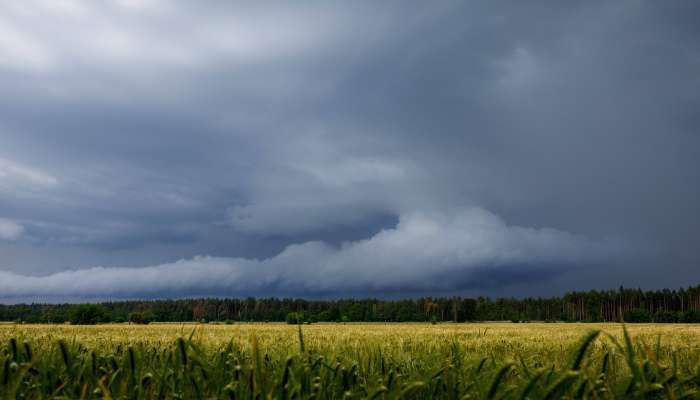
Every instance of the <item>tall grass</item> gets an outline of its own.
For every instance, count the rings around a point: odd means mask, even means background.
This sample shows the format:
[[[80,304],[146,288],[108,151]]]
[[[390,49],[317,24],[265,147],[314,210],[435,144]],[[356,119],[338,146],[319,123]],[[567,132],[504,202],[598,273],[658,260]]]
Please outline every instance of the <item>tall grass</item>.
[[[206,338],[208,327],[180,327],[180,337],[140,341],[137,334],[130,337],[104,336],[95,341],[60,335],[35,336],[19,326],[0,335],[6,340],[0,348],[0,399],[76,398],[81,399],[191,399],[204,398],[263,399],[321,398],[328,399],[362,398],[385,399],[412,398],[477,399],[543,399],[586,398],[595,399],[700,398],[700,350],[697,343],[678,341],[676,337],[658,335],[652,342],[649,335],[632,335],[621,327],[618,332],[594,330],[581,334],[572,342],[562,342],[554,335],[541,347],[533,346],[528,336],[511,337],[494,327],[489,330],[489,341],[484,334],[460,335],[467,332],[453,326],[434,329],[433,339],[428,335],[417,337],[406,327],[388,325],[383,329],[396,331],[386,347],[389,336],[374,334],[371,327],[355,341],[344,335],[344,326],[307,327],[279,327],[279,343],[266,336],[266,325],[257,325],[243,335],[234,329],[226,342]],[[154,326],[142,331],[152,333],[164,328]],[[554,352],[537,352],[549,346]],[[356,326],[347,326],[349,330],[360,332]]]

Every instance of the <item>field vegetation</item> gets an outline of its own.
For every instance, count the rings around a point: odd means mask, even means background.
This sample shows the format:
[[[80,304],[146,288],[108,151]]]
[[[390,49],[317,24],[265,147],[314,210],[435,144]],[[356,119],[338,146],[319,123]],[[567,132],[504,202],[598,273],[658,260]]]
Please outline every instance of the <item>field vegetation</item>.
[[[633,398],[700,398],[700,326],[679,324],[633,324],[626,332],[621,324],[495,323],[461,324],[449,323],[408,323],[402,324],[364,323],[299,325],[238,323],[234,324],[116,324],[91,326],[10,324],[0,325],[0,395],[4,398],[120,398],[129,399],[154,398],[356,398],[535,399],[588,398],[592,399]]]

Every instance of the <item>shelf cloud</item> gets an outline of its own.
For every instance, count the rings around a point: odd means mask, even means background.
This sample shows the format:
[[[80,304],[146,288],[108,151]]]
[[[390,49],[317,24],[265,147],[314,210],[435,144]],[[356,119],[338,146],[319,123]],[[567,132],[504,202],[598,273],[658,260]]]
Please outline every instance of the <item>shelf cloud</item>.
[[[169,296],[217,295],[240,296],[270,292],[308,296],[407,291],[454,290],[466,285],[477,284],[483,273],[512,268],[548,267],[552,270],[576,268],[606,258],[606,247],[568,233],[548,228],[536,229],[508,225],[497,216],[482,209],[462,209],[449,213],[417,212],[401,216],[396,227],[382,230],[370,238],[347,242],[334,246],[318,241],[290,245],[277,255],[263,260],[204,256],[141,268],[106,268],[102,267],[64,271],[44,276],[26,276],[0,271],[0,291],[3,297],[40,298],[92,297],[97,298],[147,298]]]

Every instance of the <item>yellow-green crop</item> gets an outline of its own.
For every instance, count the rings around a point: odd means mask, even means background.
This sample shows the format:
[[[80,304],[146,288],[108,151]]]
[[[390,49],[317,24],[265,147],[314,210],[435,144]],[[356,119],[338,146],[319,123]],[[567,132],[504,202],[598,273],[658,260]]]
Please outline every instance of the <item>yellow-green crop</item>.
[[[558,398],[700,398],[700,325],[629,325],[627,336],[620,324],[490,324],[320,324],[297,326],[278,324],[197,325],[185,324],[71,326],[67,325],[0,325],[0,394],[6,398],[276,398],[445,398],[449,399]]]

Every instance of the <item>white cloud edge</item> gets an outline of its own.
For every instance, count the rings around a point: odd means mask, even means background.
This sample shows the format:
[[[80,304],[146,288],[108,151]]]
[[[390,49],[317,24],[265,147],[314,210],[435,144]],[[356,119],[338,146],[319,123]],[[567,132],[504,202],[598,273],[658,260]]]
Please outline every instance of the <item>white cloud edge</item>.
[[[334,247],[318,241],[290,245],[276,256],[262,260],[205,256],[142,268],[104,267],[65,271],[43,276],[29,276],[0,271],[0,298],[53,297],[115,298],[144,297],[165,297],[193,294],[199,295],[228,293],[233,296],[268,290],[276,290],[282,293],[309,294],[335,292],[364,293],[403,288],[438,291],[453,286],[455,282],[466,281],[478,270],[527,265],[552,265],[571,266],[597,260],[605,256],[605,247],[569,233],[549,228],[536,229],[508,225],[495,215],[478,207],[444,212],[414,212],[401,215],[397,227],[384,230],[369,238]]]
[[[47,173],[36,168],[27,166],[5,158],[0,157],[0,191],[3,186],[14,187],[20,185],[26,185],[45,188],[56,186],[59,182],[57,178]]]

